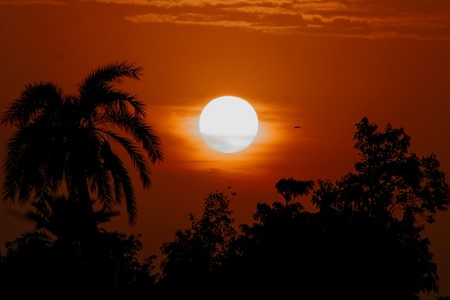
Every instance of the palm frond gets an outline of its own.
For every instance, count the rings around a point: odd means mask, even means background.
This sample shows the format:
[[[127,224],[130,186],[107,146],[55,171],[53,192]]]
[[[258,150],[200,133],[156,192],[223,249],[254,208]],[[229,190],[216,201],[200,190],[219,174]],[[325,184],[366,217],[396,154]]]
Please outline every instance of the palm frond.
[[[8,142],[6,157],[3,167],[6,178],[4,185],[4,198],[14,201],[16,194],[13,190],[16,189],[19,193],[19,201],[29,201],[25,198],[30,197],[33,190],[38,193],[48,189],[55,190],[60,187],[63,177],[65,156],[61,154],[61,146],[58,138],[54,135],[54,131],[48,125],[45,118],[39,118],[35,122],[25,125],[15,132]]]
[[[79,93],[81,98],[85,98],[90,93],[95,90],[108,84],[113,83],[120,83],[123,78],[129,78],[139,80],[142,73],[142,67],[137,67],[134,63],[130,63],[126,61],[121,61],[103,66],[96,69],[90,72],[87,77],[83,80],[79,86]]]
[[[27,85],[19,98],[12,102],[2,116],[0,123],[4,125],[14,125],[23,126],[32,120],[40,112],[53,106],[58,103],[61,103],[63,95],[61,89],[53,83],[47,83],[39,82],[41,83],[29,84]]]
[[[149,125],[142,119],[135,116],[128,112],[111,112],[106,114],[104,120],[112,125],[116,125],[122,130],[131,135],[138,143],[142,145],[151,162],[154,164],[163,160],[162,146],[160,138],[155,134],[153,128]]]
[[[151,172],[147,166],[145,158],[142,154],[138,147],[133,144],[133,141],[127,138],[120,136],[115,133],[111,131],[104,131],[104,134],[109,138],[120,144],[127,152],[133,163],[136,168],[138,169],[144,188],[151,187],[151,180],[150,176]]]
[[[33,159],[34,155],[32,149],[30,149],[29,145],[21,145],[20,148],[15,145],[11,145],[12,149],[8,149],[7,156],[3,167],[5,175],[3,186],[3,199],[6,200],[15,201],[18,195],[19,202],[26,202],[31,194],[35,186],[38,186],[41,179],[39,172],[39,162]],[[20,149],[20,155],[13,155],[11,152],[16,148]]]
[[[116,189],[116,195],[118,191],[122,191],[125,197],[127,209],[128,216],[130,225],[134,224],[137,216],[135,195],[130,176],[122,161],[116,154],[112,152],[110,147],[104,147],[102,150],[102,155],[105,161],[104,165],[111,173]],[[122,197],[116,197],[116,203],[121,205]]]
[[[97,93],[95,103],[99,109],[104,108],[105,112],[111,109],[117,109],[121,111],[127,111],[129,108],[127,104],[132,107],[136,116],[145,117],[145,105],[141,101],[137,100],[136,95],[132,95],[126,92],[118,90],[113,89],[101,90],[96,91]]]
[[[112,190],[112,179],[110,174],[108,170],[104,167],[103,162],[102,164],[103,159],[99,159],[97,165],[93,167],[92,182],[91,187],[91,191],[97,191],[97,194],[100,200],[103,205],[104,209],[111,210],[114,202]]]

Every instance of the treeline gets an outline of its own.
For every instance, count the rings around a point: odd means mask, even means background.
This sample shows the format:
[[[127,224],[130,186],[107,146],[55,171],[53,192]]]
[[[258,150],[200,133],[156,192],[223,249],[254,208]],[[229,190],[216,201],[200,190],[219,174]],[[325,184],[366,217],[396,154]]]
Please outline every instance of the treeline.
[[[107,231],[99,226],[95,233],[86,238],[86,230],[80,230],[83,216],[79,202],[47,195],[33,202],[33,210],[26,215],[37,224],[36,230],[27,233],[7,244],[7,253],[1,257],[0,272],[3,294],[57,297],[94,295],[100,297],[122,297],[165,299],[179,298],[192,299],[240,298],[311,299],[418,299],[419,293],[438,292],[437,266],[433,260],[429,239],[425,235],[425,225],[432,223],[437,212],[446,210],[450,201],[450,190],[435,154],[421,157],[409,152],[410,138],[402,128],[393,128],[389,124],[382,132],[364,117],[357,125],[355,136],[355,147],[361,157],[354,170],[335,182],[324,180],[314,181],[282,178],[274,185],[282,200],[271,203],[259,203],[253,216],[253,223],[236,226],[229,206],[235,194],[224,191],[212,192],[205,198],[203,216],[190,215],[191,227],[177,231],[173,240],[162,245],[163,261],[159,273],[155,270],[154,255],[143,261],[136,259],[142,247],[139,236]],[[110,210],[101,209],[94,212],[93,217],[97,225],[109,221],[116,213]],[[302,204],[309,200],[317,209],[308,212]]]

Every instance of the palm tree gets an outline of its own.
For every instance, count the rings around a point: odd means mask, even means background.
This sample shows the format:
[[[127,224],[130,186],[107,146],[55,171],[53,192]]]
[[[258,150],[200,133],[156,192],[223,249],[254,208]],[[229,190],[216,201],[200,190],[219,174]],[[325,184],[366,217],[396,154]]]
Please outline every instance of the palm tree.
[[[121,204],[124,197],[130,225],[136,222],[136,201],[130,175],[123,161],[113,149],[114,144],[124,149],[138,171],[144,188],[149,188],[151,184],[151,176],[150,163],[155,164],[163,159],[160,139],[146,122],[143,102],[139,100],[135,96],[116,88],[116,84],[120,83],[124,78],[139,79],[142,74],[142,68],[126,62],[118,62],[94,69],[78,86],[77,95],[64,95],[61,89],[53,83],[42,83],[28,84],[18,99],[12,102],[2,116],[1,123],[7,126],[16,126],[17,129],[8,141],[6,159],[4,165],[5,179],[3,183],[3,200],[24,203],[37,200],[45,195],[57,194],[65,188],[68,194],[69,201],[78,201],[83,208],[82,216],[88,231],[96,227],[91,193],[97,196],[104,211],[111,211],[113,204]]]
[[[78,214],[78,220],[70,220],[69,225],[75,224],[78,232],[81,250],[85,255],[86,269],[85,275],[91,287],[108,285],[104,270],[107,249],[99,243],[98,216],[94,210],[91,194],[97,196],[102,212],[110,213],[114,204],[120,204],[125,199],[130,225],[136,222],[136,200],[129,172],[119,155],[113,150],[113,146],[118,146],[124,149],[138,171],[145,189],[151,186],[150,165],[162,161],[163,156],[159,137],[155,135],[151,126],[146,123],[144,104],[133,95],[116,88],[116,84],[125,78],[140,79],[142,68],[126,62],[118,62],[95,69],[78,86],[77,95],[64,95],[61,89],[53,83],[42,83],[28,84],[18,99],[12,102],[3,115],[0,121],[3,125],[18,127],[8,142],[6,158],[4,165],[3,200],[24,203],[31,201],[37,204],[48,196],[57,197],[65,190],[68,194],[67,201],[74,203],[63,207],[73,207],[76,212],[70,214],[72,218]],[[60,233],[66,233],[65,240],[70,240],[71,232],[62,228],[56,229]],[[54,219],[65,217],[54,215],[59,213],[56,206],[51,207]],[[58,225],[68,225],[64,222]]]

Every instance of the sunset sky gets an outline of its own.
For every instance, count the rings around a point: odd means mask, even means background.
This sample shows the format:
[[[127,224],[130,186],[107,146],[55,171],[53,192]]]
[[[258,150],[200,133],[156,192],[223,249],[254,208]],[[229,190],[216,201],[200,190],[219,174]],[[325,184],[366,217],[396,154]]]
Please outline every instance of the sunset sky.
[[[42,81],[54,81],[68,94],[75,93],[77,85],[91,70],[105,64],[126,60],[144,68],[140,81],[125,80],[119,87],[130,92],[146,103],[148,121],[162,140],[165,160],[153,168],[153,186],[144,192],[136,174],[134,183],[137,191],[137,225],[129,227],[125,210],[121,207],[122,215],[106,227],[110,229],[142,234],[143,255],[160,254],[159,248],[163,242],[172,241],[175,230],[189,226],[188,213],[201,214],[203,201],[209,192],[230,188],[237,193],[231,204],[237,224],[250,223],[258,201],[271,202],[281,200],[273,187],[280,178],[294,177],[301,180],[338,179],[351,170],[358,159],[354,146],[355,124],[365,117],[383,129],[389,122],[395,127],[404,127],[411,140],[411,151],[421,156],[435,153],[449,182],[450,176],[450,0],[281,0],[277,1],[239,0],[65,0],[0,0],[0,112],[21,93],[27,83]],[[197,122],[203,108],[211,99],[225,95],[237,96],[247,100],[256,110],[260,123],[256,140],[249,148],[237,154],[223,154],[210,149],[201,138]],[[450,211],[438,215],[437,222],[427,229],[438,270],[442,295],[450,295]],[[4,254],[4,242],[12,240],[34,225],[20,216],[27,208],[2,203],[0,207],[0,249]],[[4,160],[6,143],[13,129],[2,127],[0,133],[0,157]]]

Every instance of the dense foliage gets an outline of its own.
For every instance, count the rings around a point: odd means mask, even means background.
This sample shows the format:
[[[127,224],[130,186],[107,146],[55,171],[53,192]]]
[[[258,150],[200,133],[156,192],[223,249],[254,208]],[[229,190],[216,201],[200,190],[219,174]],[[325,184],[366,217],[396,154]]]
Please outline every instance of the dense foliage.
[[[180,295],[206,296],[217,291],[230,297],[240,294],[256,297],[276,296],[286,299],[294,295],[308,299],[417,299],[420,292],[438,292],[437,267],[433,260],[429,239],[423,236],[425,224],[433,222],[436,212],[446,210],[450,200],[449,187],[434,155],[420,158],[408,151],[410,140],[402,128],[396,129],[389,125],[382,132],[364,117],[357,125],[355,148],[359,151],[361,160],[355,164],[355,171],[344,176],[334,183],[322,180],[318,182],[318,187],[314,190],[314,182],[283,178],[274,186],[285,202],[259,203],[254,216],[254,224],[241,224],[241,232],[228,247],[227,255],[220,258],[220,264],[213,263],[213,256],[204,254],[215,253],[215,244],[197,243],[208,238],[209,231],[198,230],[198,222],[193,222],[192,229],[177,233],[175,241],[166,245],[167,260],[163,267],[163,280],[176,276]],[[232,219],[222,195],[208,200],[222,203],[216,210],[216,215],[223,215],[227,225]],[[317,207],[316,211],[306,211],[297,197],[305,198],[309,193],[313,204]],[[189,266],[188,272],[180,272],[172,265]],[[223,228],[223,223],[215,223],[216,228]],[[199,267],[203,272],[193,272]]]

